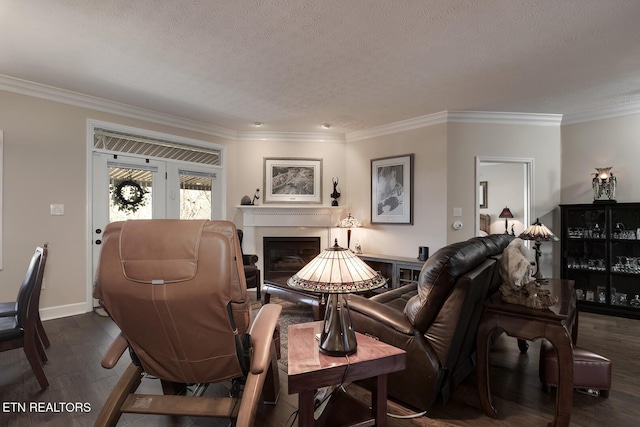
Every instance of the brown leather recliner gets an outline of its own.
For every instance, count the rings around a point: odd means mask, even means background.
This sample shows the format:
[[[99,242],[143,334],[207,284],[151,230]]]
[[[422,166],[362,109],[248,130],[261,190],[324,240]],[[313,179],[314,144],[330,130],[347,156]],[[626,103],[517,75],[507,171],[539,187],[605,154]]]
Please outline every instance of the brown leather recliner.
[[[259,258],[256,254],[245,254],[242,249],[243,237],[243,231],[239,228],[237,231],[241,249],[245,276],[247,285],[247,288],[256,288],[256,296],[257,300],[261,300],[261,273],[256,264]]]
[[[265,401],[276,402],[278,387],[278,377],[273,337],[281,307],[274,305],[264,305],[252,323],[250,301],[247,294],[240,248],[235,225],[227,221],[137,220],[109,224],[105,230],[93,294],[122,331],[103,359],[102,366],[112,368],[126,348],[130,348],[133,362],[124,373],[102,409],[96,425],[115,425],[122,413],[133,412],[237,418],[237,425],[252,426],[261,392]],[[221,398],[180,396],[174,395],[186,384],[207,384],[231,379],[244,386],[243,397]],[[160,378],[165,395],[135,395],[142,372]],[[249,350],[248,341],[238,339],[246,332],[250,335],[253,348]],[[263,387],[265,380],[270,387]]]
[[[482,308],[490,288],[495,288],[498,278],[495,256],[500,254],[512,239],[509,235],[502,234],[472,239],[447,246],[439,250],[425,262],[417,284],[410,284],[375,296],[369,299],[355,295],[350,296],[350,309],[353,325],[356,330],[407,351],[407,368],[403,371],[390,374],[388,380],[388,395],[393,399],[420,410],[428,410],[440,394],[445,402],[457,385],[474,369],[475,339]]]

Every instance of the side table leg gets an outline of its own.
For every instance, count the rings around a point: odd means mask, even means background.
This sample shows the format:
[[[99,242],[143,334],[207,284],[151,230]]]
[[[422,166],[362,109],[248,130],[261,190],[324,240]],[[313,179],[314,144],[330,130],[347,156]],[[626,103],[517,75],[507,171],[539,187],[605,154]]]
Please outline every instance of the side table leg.
[[[571,338],[565,327],[558,325],[550,328],[547,338],[556,349],[558,362],[559,373],[556,400],[556,408],[554,420],[550,425],[556,427],[565,427],[569,426],[573,403],[573,354]]]
[[[298,427],[313,427],[315,422],[314,419],[314,402],[315,390],[310,390],[299,393],[299,403],[298,412],[299,420]]]
[[[375,421],[375,425],[378,427],[386,427],[387,423],[387,374],[377,376],[376,381],[376,386],[372,393],[372,410]]]
[[[497,417],[497,411],[494,406],[492,400],[490,386],[489,351],[489,342],[493,331],[497,326],[497,320],[494,315],[485,313],[481,319],[476,338],[477,351],[476,355],[477,359],[476,371],[477,375],[477,381],[479,397],[482,409],[485,414],[493,418]]]

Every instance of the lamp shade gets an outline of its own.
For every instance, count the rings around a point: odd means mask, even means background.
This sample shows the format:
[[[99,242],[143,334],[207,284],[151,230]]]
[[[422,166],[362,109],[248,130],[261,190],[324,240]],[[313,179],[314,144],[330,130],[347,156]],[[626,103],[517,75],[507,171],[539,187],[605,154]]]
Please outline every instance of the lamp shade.
[[[499,216],[499,218],[510,218],[508,219],[515,218],[508,207],[505,207],[502,211]]]
[[[524,240],[543,241],[557,241],[560,239],[552,233],[552,231],[543,224],[540,223],[539,219],[536,219],[536,222],[523,231],[518,237]]]
[[[359,220],[358,220],[349,213],[348,216],[341,220],[337,225],[338,228],[346,228],[361,227],[362,225]]]
[[[346,293],[359,292],[378,288],[385,285],[387,280],[375,271],[349,250],[338,246],[337,239],[333,247],[326,249],[288,280],[288,286],[318,293]]]

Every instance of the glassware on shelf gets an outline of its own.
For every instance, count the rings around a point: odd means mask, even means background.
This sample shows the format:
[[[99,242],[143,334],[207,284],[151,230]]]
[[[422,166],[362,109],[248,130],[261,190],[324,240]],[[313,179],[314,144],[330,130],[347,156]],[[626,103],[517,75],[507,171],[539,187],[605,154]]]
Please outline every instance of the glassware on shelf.
[[[624,226],[625,225],[620,222],[619,222],[615,224],[614,231],[613,230],[612,237],[615,239],[621,239],[622,234],[624,231],[625,230]]]
[[[606,303],[606,294],[604,288],[605,287],[598,287],[598,302],[603,304]]]
[[[627,305],[627,294],[625,293],[616,293],[615,297],[616,301],[617,304],[622,305]]]
[[[584,292],[583,290],[578,288],[577,290],[576,288],[576,293],[578,301],[579,300],[584,300],[585,297]]]
[[[634,298],[629,302],[629,306],[630,305],[634,307],[639,307],[640,309],[640,295],[636,294]]]
[[[586,301],[594,301],[594,291],[590,290],[587,290],[586,293],[586,298],[585,296]]]
[[[622,256],[617,256],[618,262],[612,266],[612,271],[619,272],[620,272],[624,271],[624,267],[626,263],[626,257]]]

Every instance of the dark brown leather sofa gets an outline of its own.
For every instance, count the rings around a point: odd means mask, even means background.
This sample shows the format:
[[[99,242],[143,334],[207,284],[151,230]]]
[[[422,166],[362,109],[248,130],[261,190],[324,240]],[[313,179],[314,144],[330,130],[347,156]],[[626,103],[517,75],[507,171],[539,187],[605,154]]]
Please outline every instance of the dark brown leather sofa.
[[[499,288],[499,279],[497,263],[501,253],[514,237],[505,234],[474,238],[444,247],[428,258],[423,267],[417,284],[410,284],[375,296],[369,299],[356,295],[351,295],[350,308],[353,325],[356,330],[407,351],[407,370],[390,374],[388,381],[388,397],[419,410],[428,410],[440,394],[445,402],[458,384],[475,369],[475,338],[484,301],[491,292]]]

